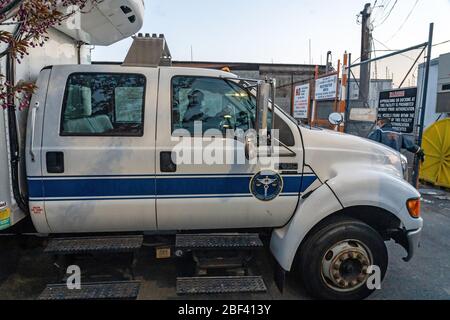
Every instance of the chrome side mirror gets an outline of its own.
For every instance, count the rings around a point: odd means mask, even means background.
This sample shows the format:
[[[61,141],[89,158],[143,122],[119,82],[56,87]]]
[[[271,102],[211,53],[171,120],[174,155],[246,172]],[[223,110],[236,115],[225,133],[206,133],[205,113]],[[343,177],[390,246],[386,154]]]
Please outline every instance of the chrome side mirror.
[[[272,88],[270,82],[262,81],[258,83],[257,98],[256,123],[256,129],[259,134],[259,130],[266,131],[268,128],[268,121],[269,101],[271,97],[271,90]]]
[[[272,146],[271,136],[275,127],[275,107],[274,100],[275,102],[276,80],[274,79],[266,79],[266,80],[258,82],[257,89],[258,87],[257,94],[256,127],[255,128],[258,136],[257,143],[256,142],[257,147],[261,146]],[[269,129],[269,107],[270,103],[272,106],[272,122],[271,120],[272,125]]]
[[[344,117],[342,113],[331,113],[329,117],[329,121],[331,125],[337,126],[341,125],[344,121]]]

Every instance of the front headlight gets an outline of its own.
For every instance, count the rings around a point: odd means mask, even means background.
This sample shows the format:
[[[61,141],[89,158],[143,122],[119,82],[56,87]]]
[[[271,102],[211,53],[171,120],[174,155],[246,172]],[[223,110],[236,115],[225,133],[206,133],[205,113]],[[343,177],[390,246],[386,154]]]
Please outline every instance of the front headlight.
[[[404,155],[400,154],[401,163],[402,167],[403,173],[404,178],[407,179],[408,169],[408,160]]]

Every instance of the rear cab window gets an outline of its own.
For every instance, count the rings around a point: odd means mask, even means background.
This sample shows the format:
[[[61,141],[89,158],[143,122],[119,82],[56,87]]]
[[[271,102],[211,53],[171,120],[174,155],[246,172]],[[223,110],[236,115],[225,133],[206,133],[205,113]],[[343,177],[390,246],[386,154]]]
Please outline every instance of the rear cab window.
[[[88,73],[74,73],[69,76],[64,95],[60,133],[63,136],[144,136],[144,113],[146,80],[145,76],[137,74]]]

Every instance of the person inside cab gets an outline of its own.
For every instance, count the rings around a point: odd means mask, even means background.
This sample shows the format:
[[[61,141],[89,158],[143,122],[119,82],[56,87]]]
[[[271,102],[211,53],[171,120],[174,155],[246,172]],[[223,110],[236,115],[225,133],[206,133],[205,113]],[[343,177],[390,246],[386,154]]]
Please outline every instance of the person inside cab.
[[[190,124],[197,121],[201,121],[204,120],[205,115],[202,109],[202,105],[204,100],[204,94],[199,90],[195,90],[188,94],[189,103],[186,111],[183,118],[183,124]]]
[[[399,152],[403,149],[405,149],[410,152],[416,154],[420,160],[420,161],[424,162],[425,158],[425,155],[421,147],[414,143],[407,137],[393,128],[390,119],[386,118],[382,118],[377,122],[378,127],[370,134],[368,138],[373,141],[381,143]]]

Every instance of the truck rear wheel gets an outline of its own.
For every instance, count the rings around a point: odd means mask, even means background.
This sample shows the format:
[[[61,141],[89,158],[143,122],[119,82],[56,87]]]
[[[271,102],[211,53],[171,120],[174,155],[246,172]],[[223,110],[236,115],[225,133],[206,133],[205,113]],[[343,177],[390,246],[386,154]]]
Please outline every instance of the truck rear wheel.
[[[381,280],[383,280],[386,272],[388,261],[388,255],[386,246],[379,233],[368,225],[360,221],[348,218],[341,218],[321,228],[310,235],[301,247],[299,253],[299,269],[301,278],[307,292],[316,298],[330,300],[357,300],[367,298],[375,289],[369,289],[367,282],[370,276],[368,272],[369,266],[377,266],[381,272]]]

